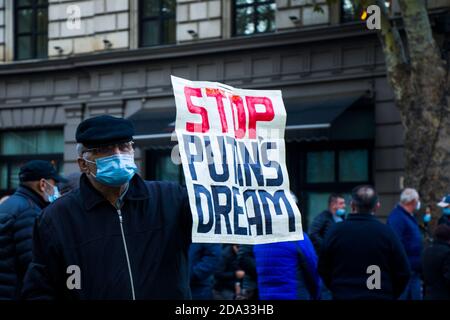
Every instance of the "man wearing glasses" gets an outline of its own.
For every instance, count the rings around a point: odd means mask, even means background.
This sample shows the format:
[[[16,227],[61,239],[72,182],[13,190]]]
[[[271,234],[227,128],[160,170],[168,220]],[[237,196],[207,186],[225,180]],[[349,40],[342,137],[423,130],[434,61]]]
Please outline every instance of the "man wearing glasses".
[[[82,121],[76,131],[78,162],[81,173],[80,188],[62,197],[46,208],[34,227],[33,246],[33,259],[25,277],[23,295],[24,299],[190,299],[188,259],[188,249],[191,239],[192,220],[186,190],[176,183],[145,181],[137,174],[132,139],[134,131],[131,121],[124,119],[103,115]]]

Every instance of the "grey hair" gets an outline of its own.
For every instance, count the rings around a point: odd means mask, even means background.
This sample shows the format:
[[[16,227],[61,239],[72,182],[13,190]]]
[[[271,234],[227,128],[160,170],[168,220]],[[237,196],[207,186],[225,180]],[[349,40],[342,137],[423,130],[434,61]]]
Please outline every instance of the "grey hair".
[[[87,148],[82,144],[81,143],[77,143],[76,146],[77,155],[81,158],[83,154],[84,153],[89,149]]]
[[[403,190],[400,196],[400,203],[405,204],[410,202],[414,200],[418,201],[419,199],[419,195],[417,191],[415,189],[411,188],[407,188]]]

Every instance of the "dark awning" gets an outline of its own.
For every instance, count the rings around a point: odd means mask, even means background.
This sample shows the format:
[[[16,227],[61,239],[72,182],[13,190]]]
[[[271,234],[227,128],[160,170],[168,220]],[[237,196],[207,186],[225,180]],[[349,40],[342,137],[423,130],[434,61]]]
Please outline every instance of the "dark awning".
[[[327,95],[316,97],[284,99],[287,115],[286,129],[285,136],[287,141],[353,139],[372,139],[374,133],[373,102],[367,99],[365,92],[358,92],[336,95]],[[176,111],[174,107],[156,111],[145,109],[138,112],[129,118],[134,124],[136,131],[135,140],[136,144],[148,148],[167,148],[177,143],[170,140],[175,127]]]
[[[134,124],[136,133],[134,137],[134,140],[137,145],[149,148],[162,148],[164,149],[169,147],[176,143],[176,141],[171,142],[171,136],[175,129],[176,112],[175,107],[172,109],[155,111],[151,110],[141,110],[129,118]]]
[[[315,140],[356,139],[368,139],[373,138],[374,131],[373,104],[367,97],[367,92],[353,92],[349,93],[290,99],[283,99],[287,113],[286,130],[285,137],[287,141]]]

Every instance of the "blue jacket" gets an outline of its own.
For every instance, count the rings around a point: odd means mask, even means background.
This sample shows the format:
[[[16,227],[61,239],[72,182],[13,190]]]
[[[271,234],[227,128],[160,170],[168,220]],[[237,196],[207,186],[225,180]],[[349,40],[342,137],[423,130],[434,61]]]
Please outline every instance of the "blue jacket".
[[[190,282],[192,298],[198,300],[208,300],[213,299],[214,275],[217,270],[218,270],[221,259],[221,255],[222,249],[221,244],[193,243],[189,250],[190,272]]]
[[[397,205],[391,212],[386,223],[390,225],[399,238],[405,249],[412,271],[419,273],[421,272],[421,256],[423,248],[421,232],[415,217],[410,215],[408,212],[399,205]]]
[[[186,190],[175,183],[152,181],[145,181],[137,175],[133,177],[125,194],[120,212],[113,206],[92,186],[87,177],[83,174],[80,179],[80,188],[68,193],[55,201],[45,209],[35,225],[33,237],[33,258],[24,280],[23,295],[25,299],[105,299],[109,300],[124,299],[132,299],[132,282],[136,299],[190,299],[188,252],[191,236],[192,220]],[[70,286],[76,284],[77,274],[81,288]],[[122,233],[119,212],[122,216]],[[128,267],[127,252],[131,273]]]
[[[320,279],[317,270],[317,257],[312,244],[308,237],[304,232],[304,240],[264,244],[254,246],[254,251],[256,262],[259,296],[261,300],[301,300],[318,299],[320,290]]]
[[[47,204],[37,193],[25,186],[19,186],[15,193],[0,205],[0,299],[19,299],[23,278],[32,257],[32,229],[36,219]]]

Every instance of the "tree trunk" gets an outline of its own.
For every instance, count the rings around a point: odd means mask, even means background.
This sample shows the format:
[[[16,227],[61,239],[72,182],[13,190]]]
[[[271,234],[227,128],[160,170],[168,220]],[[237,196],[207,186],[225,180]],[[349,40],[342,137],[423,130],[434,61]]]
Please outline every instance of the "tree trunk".
[[[450,192],[450,103],[448,97],[450,84],[447,64],[442,58],[438,47],[433,37],[424,0],[399,0],[408,46],[408,61],[405,57],[402,40],[397,30],[388,19],[385,10],[382,15],[382,29],[379,33],[384,52],[388,79],[394,91],[396,105],[400,111],[404,132],[405,177],[404,186],[418,189],[423,203],[431,207],[434,218],[441,216],[441,211],[437,210],[436,203],[443,195]]]

